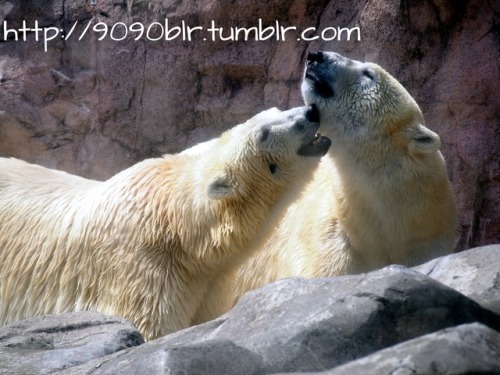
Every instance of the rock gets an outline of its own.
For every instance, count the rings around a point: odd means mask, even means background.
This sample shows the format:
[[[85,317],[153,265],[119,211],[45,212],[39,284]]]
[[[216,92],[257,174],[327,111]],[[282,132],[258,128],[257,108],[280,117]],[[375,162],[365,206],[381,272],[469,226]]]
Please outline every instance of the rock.
[[[483,325],[475,323],[451,328],[432,333],[374,353],[368,356],[327,371],[311,373],[300,373],[304,375],[340,375],[363,374],[381,375],[386,374],[404,375],[449,374],[457,375],[464,374],[500,374],[500,333]]]
[[[214,321],[166,336],[125,352],[120,352],[108,358],[101,358],[67,370],[64,374],[78,374],[90,371],[94,374],[131,374],[141,372],[153,373],[248,374],[311,371],[318,371],[332,368],[382,349],[446,328],[466,323],[479,322],[496,330],[500,330],[500,317],[459,293],[415,271],[397,266],[392,266],[368,274],[340,277],[332,279],[290,279],[282,280],[246,294],[240,302],[229,313]]]
[[[133,374],[137,373],[222,374],[314,373],[321,374],[435,374],[498,373],[500,369],[500,316],[478,304],[495,308],[498,300],[497,270],[499,245],[477,249],[441,258],[412,269],[399,266],[393,266],[366,274],[322,279],[285,279],[246,294],[232,310],[219,319],[172,334],[145,344],[131,323],[122,319],[106,317],[93,312],[83,312],[28,319],[0,328],[0,374]],[[466,293],[469,298],[448,286]]]
[[[284,109],[302,104],[299,88],[306,52],[317,49],[334,50],[350,57],[379,63],[404,84],[421,105],[429,127],[441,134],[443,151],[457,198],[460,232],[456,249],[461,250],[498,241],[500,230],[500,208],[498,110],[500,103],[497,86],[499,77],[498,21],[499,3],[477,0],[456,2],[439,0],[368,2],[361,0],[352,1],[288,0],[277,2],[241,2],[236,7],[232,1],[194,3],[137,0],[132,2],[105,0],[83,2],[74,0],[30,1],[9,0],[0,3],[0,22],[6,21],[9,29],[20,29],[23,19],[31,29],[36,19],[43,26],[55,26],[69,32],[77,21],[72,36],[48,42],[46,53],[42,41],[35,41],[34,32],[28,33],[27,41],[15,40],[12,32],[4,43],[3,26],[0,35],[0,155],[16,157],[92,178],[104,179],[144,158],[180,150],[211,137],[264,109],[274,106]],[[293,32],[287,40],[212,41],[209,34],[194,35],[191,41],[134,39],[138,34],[131,33],[121,41],[125,29],[116,28],[113,41],[110,35],[113,25],[141,22],[146,28],[154,22],[164,24],[167,17],[173,28],[183,21],[190,26],[210,27],[212,21],[228,33],[230,27],[255,27],[260,17],[265,26],[279,22],[282,27],[296,26],[299,32],[309,27],[318,27],[320,31],[333,27],[361,27],[361,40],[299,41]],[[108,25],[108,34],[89,31],[79,38],[89,23],[92,29],[98,21]]]
[[[197,375],[220,374],[264,374],[264,367],[260,356],[227,340],[211,340],[181,347],[157,346],[141,346],[142,350],[131,355],[121,355],[127,352],[117,353],[111,357],[93,361],[86,365],[71,368],[58,374],[84,374],[88,373],[97,374],[138,374],[142,373],[149,374],[182,374]]]
[[[0,374],[51,374],[58,370],[78,365],[143,343],[143,338],[130,321],[118,318],[107,317],[94,312],[80,312],[32,318],[20,321],[0,328]]]
[[[491,245],[462,252],[448,256],[438,258],[416,267],[414,269],[456,290],[474,300],[486,308],[500,314],[500,245]]]

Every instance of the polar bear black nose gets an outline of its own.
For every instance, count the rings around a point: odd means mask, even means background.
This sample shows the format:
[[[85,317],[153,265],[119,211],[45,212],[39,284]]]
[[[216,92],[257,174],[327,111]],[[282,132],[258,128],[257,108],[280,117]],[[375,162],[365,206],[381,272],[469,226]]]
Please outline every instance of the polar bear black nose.
[[[322,63],[324,60],[324,55],[322,51],[313,51],[315,52],[310,52],[307,57],[307,62],[310,63],[315,62]]]
[[[316,106],[317,105],[311,105],[306,111],[305,116],[308,121],[313,122],[319,122],[320,120],[320,116],[319,111]]]

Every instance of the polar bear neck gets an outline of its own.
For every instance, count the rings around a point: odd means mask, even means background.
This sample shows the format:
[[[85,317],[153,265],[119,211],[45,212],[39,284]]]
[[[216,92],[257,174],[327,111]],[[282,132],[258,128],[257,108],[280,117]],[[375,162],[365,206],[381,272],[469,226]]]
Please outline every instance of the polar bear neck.
[[[123,184],[124,179],[129,181],[122,186],[125,197],[124,207],[116,207],[116,215],[124,214],[123,220],[127,220],[133,225],[143,229],[139,235],[144,237],[140,241],[151,244],[156,243],[155,247],[173,247],[186,254],[184,261],[197,263],[201,260],[212,269],[243,249],[249,240],[250,235],[255,232],[262,223],[271,203],[272,197],[251,197],[252,192],[259,189],[249,189],[249,196],[244,200],[212,200],[206,198],[205,186],[193,186],[192,175],[199,172],[189,167],[194,163],[190,158],[172,156],[162,159],[150,159],[138,164],[137,168],[132,167],[107,182],[113,184],[115,179],[118,184]],[[116,193],[116,189],[109,190]],[[136,169],[141,173],[136,173]]]
[[[448,214],[454,212],[454,204],[446,173],[445,163],[440,152],[425,156],[426,160],[421,162],[410,160],[411,166],[405,164],[405,160],[386,160],[379,169],[361,165],[357,162],[342,155],[331,152],[324,158],[330,161],[324,164],[323,169],[328,167],[330,175],[336,175],[329,181],[336,181],[330,187],[332,196],[337,200],[336,207],[335,224],[329,227],[334,231],[342,227],[343,235],[348,239],[351,251],[363,266],[357,272],[361,272],[387,264],[410,259],[416,264],[428,255],[417,244],[425,243],[426,238],[434,239],[434,234],[453,227]],[[450,230],[449,238],[455,234]],[[431,206],[443,208],[437,210]],[[351,265],[351,272],[356,267]]]

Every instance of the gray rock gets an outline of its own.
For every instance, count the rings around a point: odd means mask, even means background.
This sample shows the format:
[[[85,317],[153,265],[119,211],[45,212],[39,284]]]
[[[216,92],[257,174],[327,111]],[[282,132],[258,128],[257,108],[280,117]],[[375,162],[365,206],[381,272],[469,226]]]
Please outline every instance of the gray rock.
[[[461,294],[415,271],[397,265],[367,274],[327,279],[291,279],[283,280],[247,294],[233,310],[217,320],[170,335],[107,358],[102,358],[62,372],[66,374],[94,373],[99,374],[169,373],[240,374],[313,371],[329,369],[396,344],[449,327],[478,321],[496,330],[500,329],[499,316],[485,309]]]
[[[141,350],[130,355],[121,355],[127,352],[118,353],[105,361],[99,360],[92,361],[89,365],[81,366],[58,372],[58,374],[107,374],[111,375],[120,374],[168,374],[191,375],[224,374],[243,374],[247,375],[258,374],[263,374],[265,368],[259,355],[228,340],[210,340],[202,342],[186,346],[145,345],[141,346]]]
[[[437,374],[500,373],[500,317],[483,306],[497,310],[499,297],[498,254],[499,246],[490,246],[438,259],[413,269],[394,266],[366,274],[328,279],[291,279],[283,280],[247,294],[234,309],[217,320],[193,327],[136,347],[144,341],[130,322],[89,312],[67,314],[29,319],[0,328],[0,374],[134,374],[138,373],[171,374],[257,374],[284,373],[351,374]]]
[[[130,347],[139,345],[144,342],[140,334],[131,322],[123,319],[104,316],[94,312],[81,312],[39,317],[28,319],[9,325],[0,327],[0,374],[51,374],[55,371],[88,362],[93,359],[105,356]]]
[[[462,252],[448,256],[435,259],[415,268],[414,269],[458,291],[481,304],[485,307],[500,314],[500,245],[491,245]]]
[[[373,375],[384,374],[404,375],[435,374],[500,374],[500,333],[483,325],[475,323],[446,329],[414,339],[384,350],[379,351],[368,356],[327,371],[312,373],[308,375],[338,375],[369,374]]]

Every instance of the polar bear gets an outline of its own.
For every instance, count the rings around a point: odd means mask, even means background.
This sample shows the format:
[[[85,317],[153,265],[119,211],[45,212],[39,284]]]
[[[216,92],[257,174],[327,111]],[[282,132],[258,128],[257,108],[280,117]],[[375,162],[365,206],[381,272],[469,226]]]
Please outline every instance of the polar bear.
[[[307,181],[330,145],[330,140],[317,134],[319,115],[315,107],[302,107],[282,112],[276,109],[269,110],[228,131],[198,152],[189,152],[145,160],[101,183],[14,159],[0,158],[0,324],[31,316],[81,310],[96,310],[104,314],[124,317],[133,320],[147,341],[190,325],[211,276],[227,265],[238,260],[250,239],[256,237],[276,203],[286,191]]]
[[[378,65],[351,60],[336,53],[319,51],[308,54],[301,90],[305,103],[318,106],[320,113],[320,131],[332,140],[330,151],[322,160],[312,180],[287,208],[276,228],[256,246],[260,247],[237,273],[236,280],[228,279],[227,283],[235,283],[235,300],[247,291],[278,279],[291,276],[324,277],[365,272],[394,263],[413,266],[453,251],[457,224],[455,203],[444,160],[440,152],[440,137],[426,127],[422,113],[414,99],[399,82]]]

